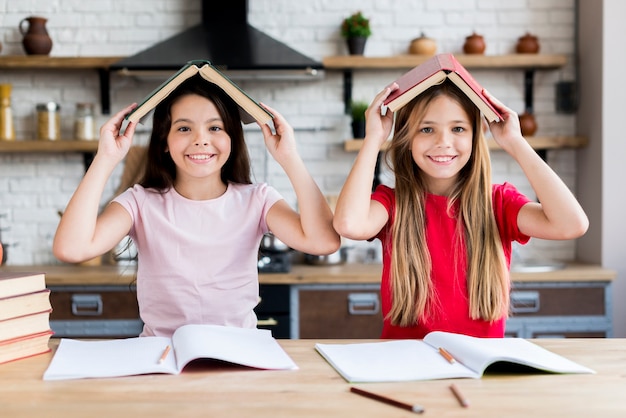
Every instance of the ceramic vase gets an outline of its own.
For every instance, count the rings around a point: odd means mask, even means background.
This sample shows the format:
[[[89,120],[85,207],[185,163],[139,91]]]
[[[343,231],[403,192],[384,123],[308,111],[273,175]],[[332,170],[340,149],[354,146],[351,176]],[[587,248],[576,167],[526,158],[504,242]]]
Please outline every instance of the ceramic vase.
[[[23,37],[22,45],[27,55],[48,55],[52,48],[52,40],[47,31],[46,26],[47,18],[32,16],[20,20],[19,29]]]

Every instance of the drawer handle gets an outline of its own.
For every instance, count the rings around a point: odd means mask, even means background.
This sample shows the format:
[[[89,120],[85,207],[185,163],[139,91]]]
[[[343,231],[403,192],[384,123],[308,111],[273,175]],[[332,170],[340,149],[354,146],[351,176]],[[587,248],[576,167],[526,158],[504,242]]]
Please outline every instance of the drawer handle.
[[[261,319],[257,320],[257,325],[260,326],[276,326],[278,325],[278,321],[275,319],[271,317],[270,317],[266,319]]]
[[[510,293],[511,309],[511,313],[534,313],[539,311],[540,307],[540,296],[538,291],[514,291]]]
[[[349,293],[348,296],[348,310],[351,315],[373,315],[378,313],[380,305],[378,295],[377,293]]]
[[[76,316],[97,316],[102,315],[103,310],[103,306],[102,299],[100,294],[73,294],[71,298],[72,314]]]

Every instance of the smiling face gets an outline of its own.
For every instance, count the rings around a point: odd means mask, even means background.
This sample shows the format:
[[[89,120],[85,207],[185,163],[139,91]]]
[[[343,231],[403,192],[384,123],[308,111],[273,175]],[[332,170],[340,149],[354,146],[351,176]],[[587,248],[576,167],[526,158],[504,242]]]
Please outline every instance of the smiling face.
[[[171,107],[171,126],[167,138],[167,149],[176,166],[176,184],[202,179],[204,182],[208,179],[215,184],[223,184],[221,180],[221,170],[231,155],[231,139],[224,129],[224,123],[214,103],[206,98],[195,94],[191,94],[180,97]]]
[[[432,99],[411,142],[411,152],[413,160],[423,172],[429,192],[440,195],[447,195],[454,185],[461,170],[469,161],[472,151],[473,130],[471,120],[461,105],[456,100],[444,95]]]

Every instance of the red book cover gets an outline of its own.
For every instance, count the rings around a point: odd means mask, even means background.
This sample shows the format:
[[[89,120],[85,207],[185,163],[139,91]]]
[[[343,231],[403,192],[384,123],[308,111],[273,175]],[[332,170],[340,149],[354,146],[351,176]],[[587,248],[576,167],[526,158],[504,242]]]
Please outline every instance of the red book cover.
[[[33,334],[25,335],[7,340],[0,341],[0,364],[6,363],[22,359],[49,352],[51,351],[48,344],[53,332],[50,330]]]
[[[395,81],[399,87],[385,100],[384,105],[389,107],[393,111],[399,109],[415,97],[430,87],[440,83],[447,77],[457,85],[481,110],[490,121],[502,120],[502,116],[489,102],[483,94],[483,89],[470,73],[466,70],[450,52],[436,55],[406,73]]]

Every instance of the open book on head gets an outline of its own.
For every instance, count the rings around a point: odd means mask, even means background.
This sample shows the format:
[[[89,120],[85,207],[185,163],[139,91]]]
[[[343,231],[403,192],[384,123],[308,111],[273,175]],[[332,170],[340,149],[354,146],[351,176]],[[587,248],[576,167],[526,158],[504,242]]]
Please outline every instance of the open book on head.
[[[195,325],[191,324],[182,326],[175,331],[171,339],[166,337],[140,337],[121,339],[94,341],[62,339],[49,366],[43,376],[43,380],[53,380],[115,377],[157,373],[180,374],[189,363],[197,359],[213,359],[258,369],[287,370],[297,369],[297,366],[272,336],[270,330],[228,327],[215,325]]]
[[[489,122],[500,121],[504,119],[483,94],[483,89],[470,73],[458,61],[452,53],[445,53],[436,55],[406,73],[394,81],[400,87],[391,93],[383,103],[383,107],[395,112],[427,89],[442,82],[447,79],[451,81],[478,107]]]
[[[525,366],[530,370],[557,373],[596,373],[590,369],[543,348],[527,340],[519,338],[480,338],[445,332],[436,331],[430,333],[422,340],[398,340],[368,343],[328,344],[316,344],[316,349],[337,371],[348,382],[392,382],[459,378],[481,378],[489,366],[499,363],[503,365]]]
[[[248,124],[256,121],[262,124],[271,121],[274,116],[264,108],[233,82],[216,68],[208,60],[193,60],[188,62],[179,70],[149,94],[131,113],[126,116],[126,119],[133,122],[139,122],[143,123],[152,110],[181,84],[186,80],[199,73],[205,80],[218,86],[229,96],[235,101],[239,108],[242,122]]]

